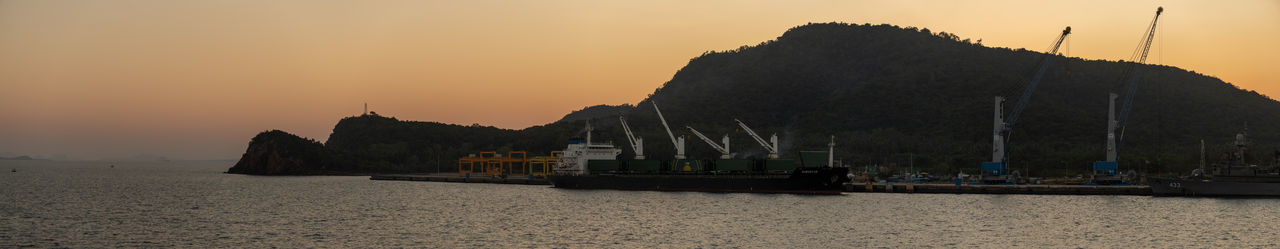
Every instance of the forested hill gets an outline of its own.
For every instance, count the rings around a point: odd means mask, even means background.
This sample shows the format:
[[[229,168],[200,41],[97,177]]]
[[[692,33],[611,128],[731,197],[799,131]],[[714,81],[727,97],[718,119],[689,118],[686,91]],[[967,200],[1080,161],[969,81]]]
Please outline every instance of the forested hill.
[[[563,148],[568,137],[583,135],[584,122],[591,119],[596,142],[612,141],[631,155],[617,118],[621,114],[643,139],[649,158],[670,159],[674,150],[651,105],[656,101],[677,136],[689,136],[687,147],[692,158],[715,158],[717,153],[683,127],[692,126],[716,140],[728,133],[736,158],[757,157],[763,153],[759,145],[736,127],[733,118],[741,119],[763,136],[778,133],[784,156],[793,157],[798,150],[822,150],[835,134],[838,158],[858,167],[870,164],[904,170],[909,160],[918,168],[950,174],[962,169],[972,173],[980,162],[990,160],[993,96],[1007,96],[1005,114],[1013,108],[1045,54],[1021,49],[992,48],[948,33],[886,25],[823,23],[793,27],[774,40],[729,51],[708,52],[693,59],[661,87],[637,105],[597,106],[571,113],[555,123],[516,130],[410,122],[375,116],[351,117],[340,122],[325,146],[346,158],[332,160],[362,167],[392,167],[403,170],[432,170],[438,160],[450,168],[458,157],[484,149],[525,150],[538,155]],[[1271,164],[1271,153],[1280,142],[1280,102],[1209,76],[1166,66],[1146,66],[1120,150],[1122,169],[1134,168],[1153,173],[1187,170],[1199,162],[1199,139],[1205,139],[1211,161],[1248,122],[1257,164]],[[1092,161],[1103,160],[1108,92],[1125,93],[1125,70],[1133,63],[1056,57],[1012,133],[1009,146],[1011,166],[1037,175],[1087,172]],[[1061,30],[1044,30],[1046,46]]]
[[[732,118],[740,118],[762,134],[776,132],[798,149],[820,149],[828,134],[835,134],[845,157],[857,163],[905,163],[911,153],[916,165],[944,166],[938,170],[948,171],[954,167],[975,168],[979,162],[990,160],[993,96],[1007,96],[1005,113],[1010,112],[1034,74],[1035,67],[1045,54],[1020,49],[992,48],[942,32],[893,26],[828,23],[810,24],[790,29],[777,39],[731,51],[709,52],[693,59],[630,114],[633,126],[645,121],[647,130],[662,129],[652,117],[651,101],[658,103],[668,121],[677,126],[690,125],[707,134],[736,132]],[[1163,164],[1184,167],[1198,163],[1200,138],[1206,141],[1211,160],[1248,121],[1252,126],[1253,151],[1267,154],[1256,158],[1270,164],[1270,153],[1280,141],[1280,103],[1252,91],[1244,90],[1213,77],[1167,66],[1147,66],[1139,87],[1120,152],[1123,165]],[[1016,167],[1087,169],[1091,161],[1103,159],[1108,92],[1124,93],[1127,82],[1123,71],[1133,63],[1056,57],[1015,128],[1010,140],[1010,158]],[[733,133],[734,147],[746,153],[759,148],[745,134]],[[669,144],[657,133],[644,136],[659,141],[645,144],[657,147]],[[693,140],[689,147],[704,154],[710,151],[701,141]],[[1046,46],[1060,30],[1044,30]],[[646,148],[657,155],[671,150],[660,148]],[[1156,173],[1161,167],[1143,167]]]

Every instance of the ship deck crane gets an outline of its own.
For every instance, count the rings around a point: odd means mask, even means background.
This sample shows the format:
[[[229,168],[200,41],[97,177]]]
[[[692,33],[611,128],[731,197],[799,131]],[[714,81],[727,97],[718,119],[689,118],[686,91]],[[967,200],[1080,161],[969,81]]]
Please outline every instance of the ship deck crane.
[[[706,136],[692,127],[687,126],[685,127],[692,132],[698,137],[704,141],[708,144],[714,149],[721,153],[720,159],[731,159],[732,157],[729,151],[729,138],[726,134],[722,139],[723,145],[716,144],[716,143]]]
[[[1009,170],[1006,162],[1007,156],[1005,148],[1009,133],[1017,122],[1024,110],[1036,88],[1042,79],[1049,66],[1051,59],[1057,56],[1057,52],[1063,42],[1071,32],[1069,25],[1060,34],[1044,57],[1031,81],[1028,85],[1006,121],[1003,117],[1003,103],[1005,99],[996,95],[994,108],[993,151],[992,161],[981,164],[983,181],[1008,181]],[[996,179],[986,179],[992,176]]]
[[[1131,112],[1134,98],[1142,77],[1144,67],[1155,33],[1158,20],[1163,11],[1163,7],[1158,7],[1154,18],[1148,26],[1144,37],[1139,44],[1131,58],[1132,62],[1127,70],[1130,75],[1123,105],[1120,110],[1119,119],[1115,114],[1115,100],[1120,96],[1114,93],[1109,94],[1108,124],[1107,128],[1106,161],[1098,161],[1093,163],[1093,173],[1095,180],[1099,178],[1113,178],[1118,174],[1117,151],[1118,147],[1123,141],[1123,135],[1116,137],[1116,129],[1123,129]]]
[[[676,159],[685,159],[685,141],[684,137],[677,137],[673,134],[655,102],[651,102],[653,105],[662,123],[664,128],[668,134],[676,150],[676,155],[673,157]]]
[[[734,119],[735,122],[754,139],[760,144],[769,152],[768,157],[770,159],[775,159],[779,158],[778,153],[778,139],[776,133],[772,135],[768,142],[763,139],[743,122],[738,119]]]
[[[623,129],[626,134],[629,143],[633,149],[635,155],[635,159],[640,160],[646,159],[643,152],[643,141],[641,137],[635,136],[629,127],[625,120],[624,116],[619,116],[620,121]]]

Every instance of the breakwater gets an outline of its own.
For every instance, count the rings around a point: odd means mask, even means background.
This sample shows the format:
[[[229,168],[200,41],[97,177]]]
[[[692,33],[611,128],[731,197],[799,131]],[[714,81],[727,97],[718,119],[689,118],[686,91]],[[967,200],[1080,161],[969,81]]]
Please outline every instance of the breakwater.
[[[374,175],[370,176],[370,180],[386,180],[409,181],[455,182],[462,183],[482,183],[505,184],[542,185],[550,185],[549,181],[541,177],[514,176],[506,177],[480,176],[470,176],[454,174],[392,174]]]
[[[988,185],[968,184],[964,185],[927,183],[851,183],[844,186],[843,192],[912,193],[954,194],[1008,194],[1031,195],[1152,195],[1150,187],[1143,185],[1127,185],[1113,186],[1091,185],[1043,185],[1039,184],[1025,185]],[[370,176],[370,180],[419,181],[473,183],[510,184],[535,185],[551,185],[546,179],[541,177],[514,176],[506,177],[480,176],[468,176],[449,173],[451,174],[387,174]]]
[[[1043,185],[1039,184],[1021,185],[982,185],[928,184],[896,183],[851,183],[845,185],[844,192],[870,192],[893,193],[925,193],[948,194],[1013,194],[1036,195],[1152,195],[1150,187],[1143,185],[1118,185],[1114,186],[1094,185]]]

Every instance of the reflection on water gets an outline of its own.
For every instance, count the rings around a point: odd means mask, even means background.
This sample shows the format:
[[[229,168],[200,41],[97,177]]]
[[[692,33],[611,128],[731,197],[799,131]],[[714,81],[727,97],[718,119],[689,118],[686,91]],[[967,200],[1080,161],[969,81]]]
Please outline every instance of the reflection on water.
[[[1210,199],[1119,196],[1028,196],[852,193],[841,196],[817,196],[564,190],[542,186],[380,181],[372,181],[365,177],[267,177],[222,174],[233,162],[108,163],[88,162],[0,161],[0,248],[28,247],[445,247],[505,248],[692,247],[834,248],[859,247],[1128,247],[1277,247],[1280,199]]]

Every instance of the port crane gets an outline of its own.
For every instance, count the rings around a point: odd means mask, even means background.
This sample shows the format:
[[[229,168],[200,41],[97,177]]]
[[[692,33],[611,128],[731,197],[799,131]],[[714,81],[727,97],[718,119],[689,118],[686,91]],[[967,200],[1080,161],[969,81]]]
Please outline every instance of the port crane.
[[[756,133],[743,122],[738,119],[734,119],[735,122],[754,139],[760,144],[769,152],[768,157],[770,159],[778,159],[778,139],[776,133],[772,135],[769,141],[767,142]]]
[[[717,144],[709,138],[700,132],[690,126],[686,126],[687,130],[688,129],[698,137],[704,141],[708,144],[714,149],[721,153],[720,159],[731,159],[732,157],[729,151],[730,146],[729,142],[729,138],[726,134],[722,139],[723,145]]]
[[[1009,176],[1005,146],[1008,141],[1008,136],[1022,113],[1049,66],[1051,59],[1057,56],[1057,52],[1061,45],[1070,33],[1072,29],[1068,26],[1061,33],[1047,52],[1044,59],[1040,62],[1039,67],[1006,121],[1003,117],[1003,109],[1004,97],[998,96],[994,98],[993,154],[992,161],[981,163],[982,174],[979,178],[983,181],[1003,183],[1012,182]]]
[[[1116,133],[1117,129],[1123,129],[1131,112],[1134,97],[1143,75],[1143,65],[1148,55],[1155,33],[1158,20],[1163,11],[1163,7],[1158,7],[1154,18],[1148,26],[1144,36],[1131,58],[1132,62],[1127,71],[1131,73],[1128,82],[1128,86],[1123,104],[1120,110],[1118,119],[1115,114],[1115,102],[1119,95],[1110,92],[1109,97],[1106,154],[1106,161],[1095,161],[1092,168],[1093,172],[1092,182],[1102,184],[1119,183],[1123,181],[1118,177],[1117,148],[1123,141],[1123,134],[1117,138]]]
[[[619,116],[620,121],[629,143],[633,149],[635,155],[635,159],[640,160],[646,159],[643,152],[643,139],[639,137],[634,135],[629,126],[625,120],[624,116]]]
[[[676,150],[676,154],[673,159],[685,159],[685,141],[684,137],[677,137],[673,134],[655,102],[651,102],[652,103],[660,119],[674,146]]]

